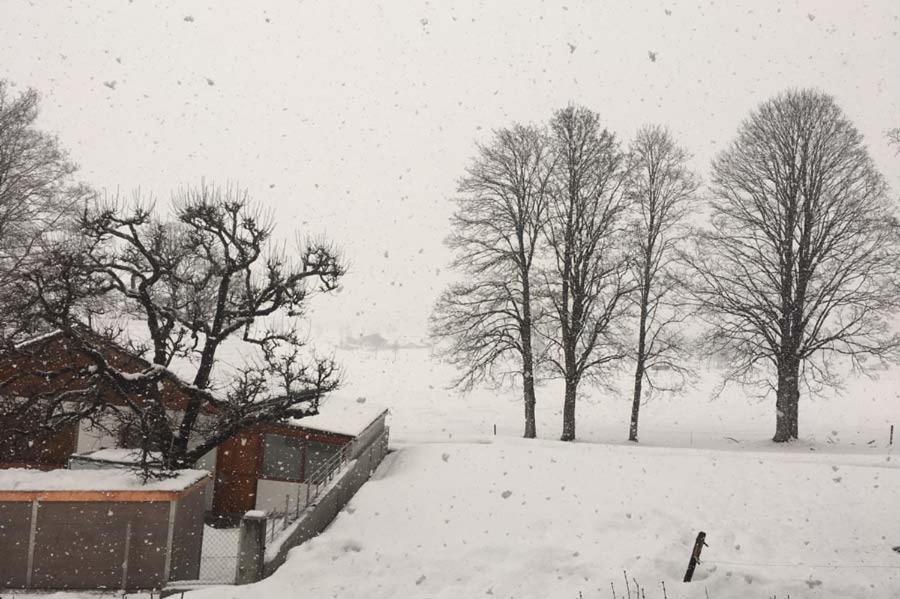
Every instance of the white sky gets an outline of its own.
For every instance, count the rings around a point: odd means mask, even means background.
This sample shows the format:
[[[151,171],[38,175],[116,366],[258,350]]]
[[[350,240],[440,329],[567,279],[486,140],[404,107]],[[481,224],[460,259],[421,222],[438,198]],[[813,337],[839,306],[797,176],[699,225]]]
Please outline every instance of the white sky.
[[[761,101],[790,86],[815,86],[832,93],[867,138],[873,155],[897,191],[900,187],[900,160],[887,146],[882,132],[900,123],[900,1],[596,2],[417,2],[389,1],[191,2],[106,1],[84,2],[0,0],[0,77],[43,92],[41,126],[56,133],[82,168],[82,178],[97,188],[127,192],[137,187],[166,201],[174,187],[201,179],[242,184],[277,217],[279,235],[290,240],[294,231],[326,235],[343,247],[352,269],[339,296],[320,309],[314,331],[355,334],[379,331],[389,338],[422,336],[434,298],[448,280],[448,255],[443,245],[454,187],[479,138],[513,121],[541,121],[571,100],[598,110],[608,127],[627,140],[643,122],[665,123],[695,156],[696,167],[705,177],[709,161],[733,136],[742,118]]]

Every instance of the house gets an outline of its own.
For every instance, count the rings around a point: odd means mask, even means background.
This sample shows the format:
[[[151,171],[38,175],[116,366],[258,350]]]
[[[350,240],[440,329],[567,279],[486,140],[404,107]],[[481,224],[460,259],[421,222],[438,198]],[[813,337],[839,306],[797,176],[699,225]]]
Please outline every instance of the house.
[[[385,431],[387,410],[364,400],[331,395],[322,401],[319,415],[299,419],[258,425],[243,431],[200,459],[194,467],[213,472],[212,493],[207,494],[209,511],[220,516],[240,514],[253,509],[272,511],[294,509],[306,492],[307,482],[316,472],[339,459],[353,459]],[[93,426],[86,420],[60,431],[24,437],[11,431],[15,422],[0,423],[0,468],[21,467],[45,469],[62,468],[96,468],[122,466],[133,462],[136,456],[129,451],[128,433],[113,418],[102,427]],[[78,368],[90,366],[88,358],[72,348],[69,341],[58,331],[18,345],[15,353],[0,356],[0,381],[7,381],[3,394],[9,397],[33,397],[78,388]],[[123,372],[141,372],[151,364],[111,341],[103,339],[96,343],[108,361]],[[186,383],[177,377],[177,364],[173,376],[161,380],[160,393],[169,413],[176,418],[186,405]],[[70,374],[49,378],[41,376],[40,371],[58,370],[65,366]],[[122,402],[111,390],[101,390],[111,403]]]

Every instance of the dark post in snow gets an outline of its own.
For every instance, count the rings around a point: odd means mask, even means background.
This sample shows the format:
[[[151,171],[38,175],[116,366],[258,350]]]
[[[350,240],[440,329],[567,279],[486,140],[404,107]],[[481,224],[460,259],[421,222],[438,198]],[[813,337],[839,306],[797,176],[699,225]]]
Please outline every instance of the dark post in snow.
[[[890,430],[889,445],[892,446],[893,442],[894,429],[894,425],[891,425]]]
[[[684,578],[683,582],[691,582],[696,565],[700,562],[700,556],[703,546],[706,546],[705,539],[706,533],[702,531],[698,533],[692,553]]]

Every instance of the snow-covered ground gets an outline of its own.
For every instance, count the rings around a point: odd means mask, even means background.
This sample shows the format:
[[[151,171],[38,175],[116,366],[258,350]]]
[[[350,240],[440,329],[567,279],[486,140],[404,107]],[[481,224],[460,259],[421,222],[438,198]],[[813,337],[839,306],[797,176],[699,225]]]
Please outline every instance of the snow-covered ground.
[[[324,534],[293,551],[285,565],[268,580],[250,587],[204,591],[192,597],[294,597],[300,588],[306,596],[383,598],[410,597],[482,597],[551,598],[610,597],[610,581],[624,595],[623,570],[645,587],[648,597],[662,597],[661,582],[665,582],[669,597],[772,597],[896,597],[900,589],[900,556],[890,548],[900,543],[900,521],[896,517],[900,471],[890,455],[826,455],[807,452],[773,453],[633,447],[499,439],[489,443],[442,443],[411,445],[394,452]],[[708,546],[691,586],[680,583],[697,531],[706,530]]]
[[[626,393],[587,391],[579,406],[579,443],[569,444],[552,440],[559,434],[559,387],[550,382],[539,391],[539,441],[517,439],[522,415],[514,392],[499,390],[459,395],[445,389],[451,371],[418,349],[394,352],[346,352],[337,357],[347,366],[345,392],[376,398],[390,407],[394,452],[324,534],[291,552],[287,563],[267,580],[249,587],[200,591],[193,598],[293,597],[300,589],[312,596],[351,598],[437,597],[598,597],[627,596],[623,571],[645,588],[647,598],[663,597],[662,582],[669,598],[809,597],[842,599],[900,597],[900,555],[890,548],[900,544],[900,519],[896,518],[900,484],[899,459],[888,444],[889,423],[900,422],[898,370],[887,371],[877,380],[849,378],[842,396],[806,398],[800,412],[804,440],[789,446],[772,444],[772,402],[752,400],[736,389],[709,400],[716,371],[709,371],[693,390],[676,397],[660,397],[645,405],[642,445],[624,443],[629,406]],[[698,531],[706,531],[708,546],[691,585],[680,583]]]
[[[429,350],[369,351],[337,351],[335,358],[344,368],[345,382],[341,395],[368,398],[391,409],[391,438],[395,446],[409,443],[490,439],[496,424],[498,436],[519,436],[523,428],[523,408],[518,389],[478,389],[465,394],[448,389],[455,371],[431,357]],[[721,374],[712,364],[696,364],[697,380],[680,394],[658,395],[648,400],[641,413],[641,445],[743,449],[749,446],[759,450],[781,451],[785,448],[769,443],[775,427],[774,397],[760,399],[738,387],[728,386],[719,396],[713,396]],[[900,367],[879,372],[877,378],[847,377],[843,389],[802,396],[800,410],[800,434],[820,451],[837,452],[867,451],[887,446],[891,423],[900,428]],[[599,390],[584,383],[577,407],[577,435],[582,442],[623,443],[627,437],[631,405],[630,372],[626,369],[612,382],[614,390]],[[558,439],[561,432],[562,386],[556,381],[549,381],[537,388],[537,421],[539,438]]]

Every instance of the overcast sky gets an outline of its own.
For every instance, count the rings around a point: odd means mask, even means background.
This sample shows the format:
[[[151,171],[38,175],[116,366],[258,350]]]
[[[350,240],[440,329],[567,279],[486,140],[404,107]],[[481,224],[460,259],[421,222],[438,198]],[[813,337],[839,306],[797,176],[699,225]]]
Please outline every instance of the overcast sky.
[[[626,141],[645,122],[663,122],[694,155],[695,166],[705,178],[710,159],[731,140],[742,118],[762,101],[788,87],[815,86],[832,94],[867,138],[873,156],[900,196],[900,160],[886,144],[883,131],[900,123],[900,1],[710,2],[447,2],[359,1],[199,2],[0,0],[0,77],[43,93],[41,127],[55,131],[81,167],[82,179],[99,189],[128,192],[138,187],[164,204],[175,186],[201,181],[238,182],[275,215],[280,237],[323,233],[343,248],[352,269],[338,298],[319,308],[315,330],[351,335],[379,332],[389,338],[422,336],[433,300],[448,280],[448,254],[442,245],[456,182],[474,151],[474,143],[512,121],[539,122],[570,101],[598,110],[608,127]]]

